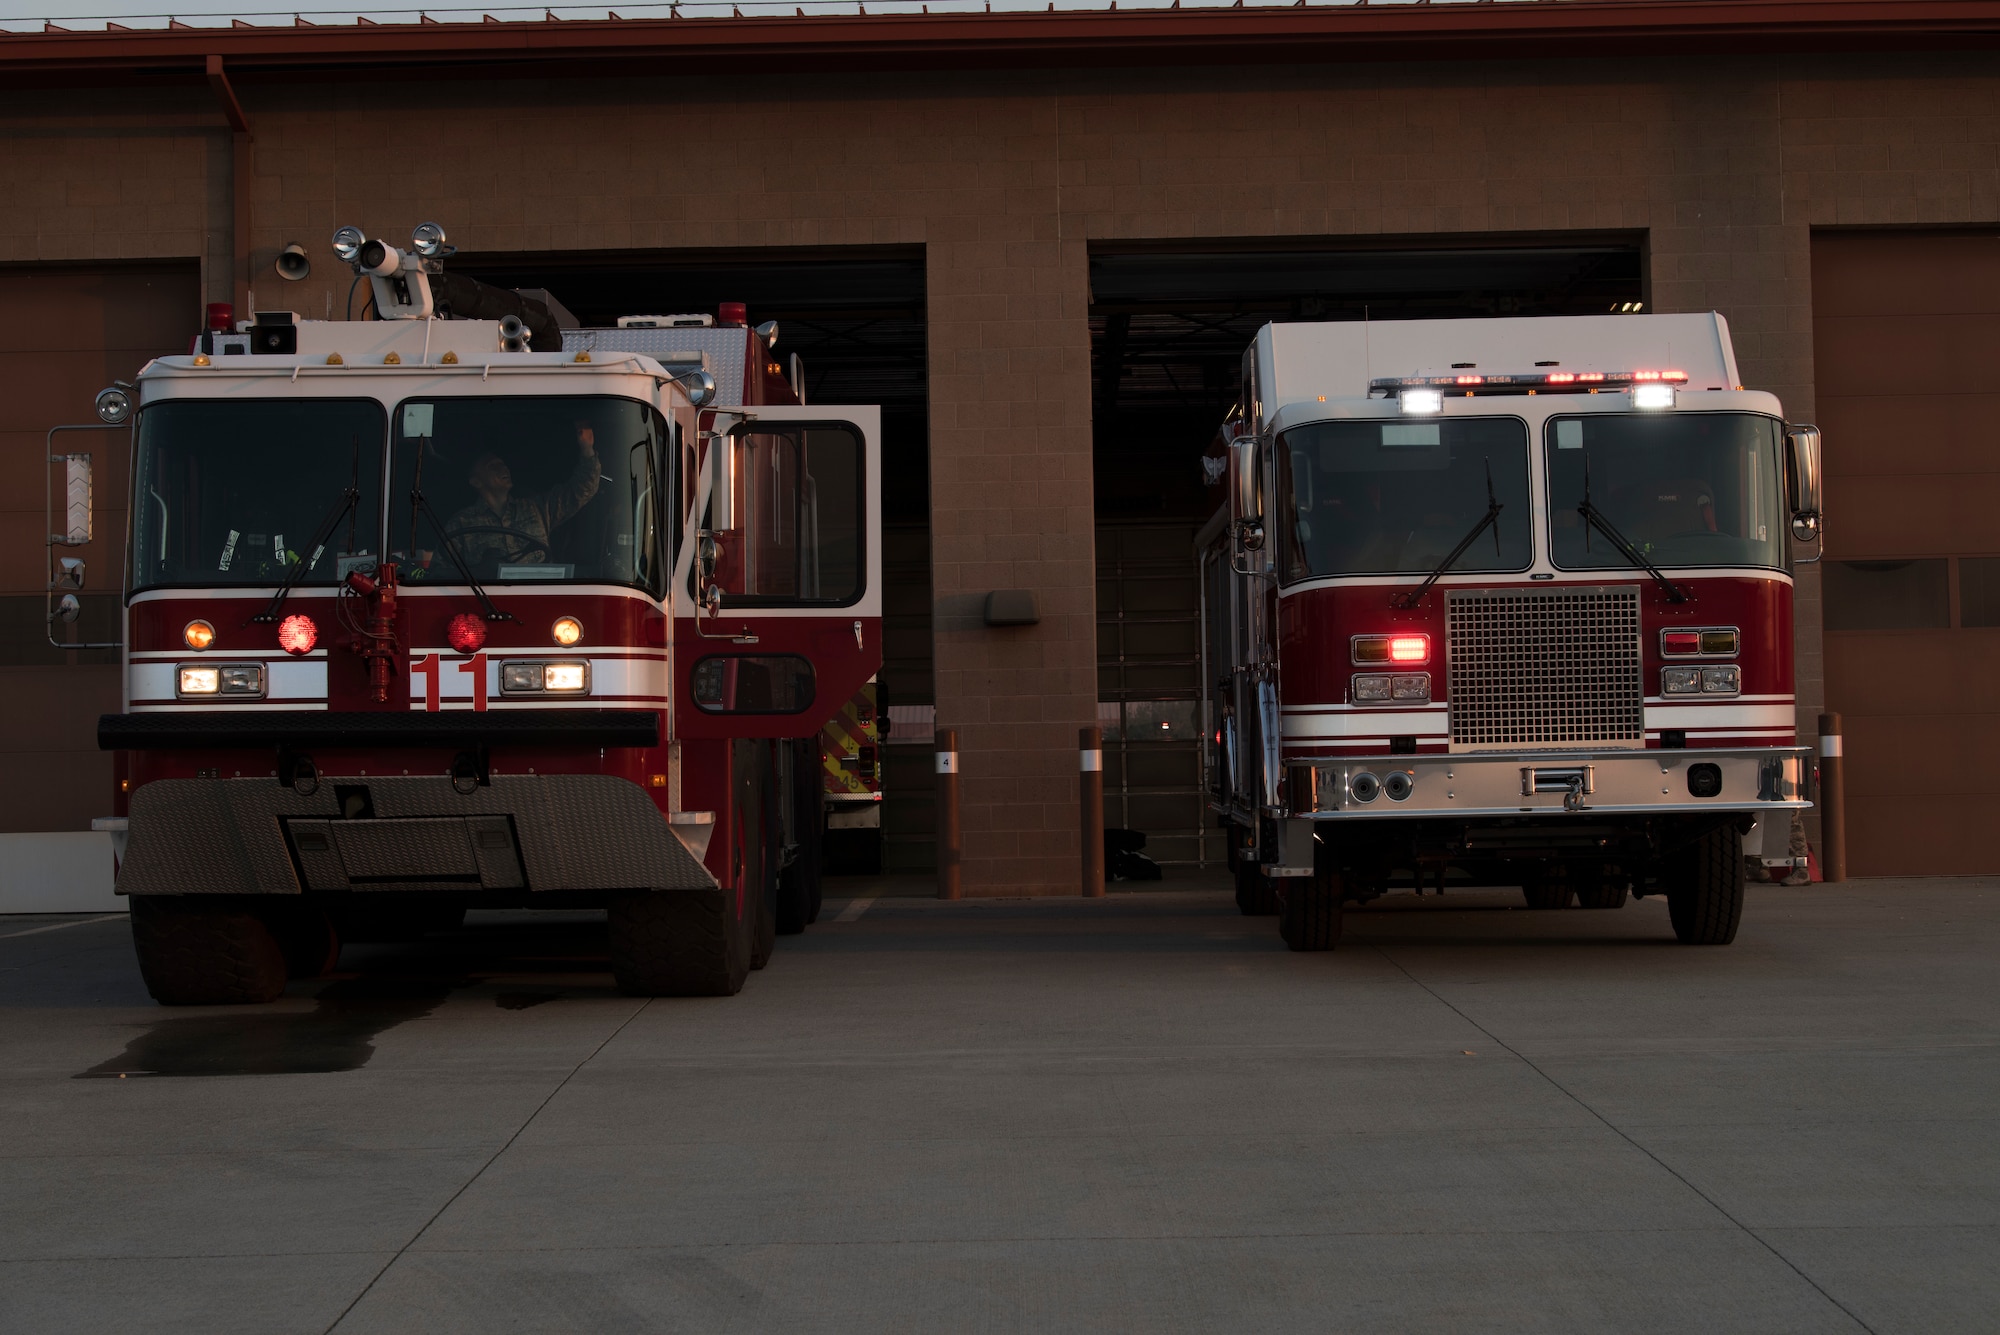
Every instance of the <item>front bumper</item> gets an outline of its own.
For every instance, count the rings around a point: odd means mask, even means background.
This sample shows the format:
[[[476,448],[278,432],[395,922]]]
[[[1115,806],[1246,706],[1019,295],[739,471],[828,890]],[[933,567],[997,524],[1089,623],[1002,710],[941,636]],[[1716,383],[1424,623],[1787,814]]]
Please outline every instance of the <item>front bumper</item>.
[[[1292,759],[1285,766],[1287,816],[1315,820],[1563,815],[1576,813],[1657,815],[1725,811],[1761,811],[1810,807],[1812,796],[1812,757],[1809,748],[1784,748],[1486,753]],[[1713,796],[1697,796],[1709,779],[1720,779]],[[1692,772],[1696,766],[1714,766],[1714,772]]]
[[[127,838],[115,885],[120,894],[297,894],[303,892],[593,893],[626,890],[712,889],[717,883],[641,787],[604,775],[498,775],[466,794],[447,775],[340,779],[328,775],[309,796],[270,779],[169,779],[145,784],[132,793]]]

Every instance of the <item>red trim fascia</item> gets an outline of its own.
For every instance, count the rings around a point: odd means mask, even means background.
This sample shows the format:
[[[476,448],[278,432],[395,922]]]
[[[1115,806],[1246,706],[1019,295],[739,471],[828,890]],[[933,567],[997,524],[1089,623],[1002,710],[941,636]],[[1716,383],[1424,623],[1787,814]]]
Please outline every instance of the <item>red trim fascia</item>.
[[[1905,49],[1962,49],[2000,44],[2000,0],[1513,0],[1506,2],[1020,13],[399,24],[0,34],[0,71],[12,75],[160,74],[203,71],[212,54],[226,58],[232,77],[406,67],[602,66],[677,57],[756,60],[765,68],[851,68],[857,63],[943,68],[1451,58]]]

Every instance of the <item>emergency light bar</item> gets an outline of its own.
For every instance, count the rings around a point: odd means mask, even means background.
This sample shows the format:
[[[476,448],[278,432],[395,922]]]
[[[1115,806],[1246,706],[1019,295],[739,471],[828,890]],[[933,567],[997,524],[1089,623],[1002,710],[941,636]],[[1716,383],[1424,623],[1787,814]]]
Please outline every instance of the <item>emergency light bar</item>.
[[[1607,389],[1625,389],[1644,385],[1685,386],[1690,376],[1683,370],[1577,371],[1550,371],[1496,374],[1460,373],[1444,375],[1374,378],[1369,383],[1369,397],[1396,397],[1408,390],[1446,391],[1476,395],[1515,394],[1538,391],[1573,392]]]

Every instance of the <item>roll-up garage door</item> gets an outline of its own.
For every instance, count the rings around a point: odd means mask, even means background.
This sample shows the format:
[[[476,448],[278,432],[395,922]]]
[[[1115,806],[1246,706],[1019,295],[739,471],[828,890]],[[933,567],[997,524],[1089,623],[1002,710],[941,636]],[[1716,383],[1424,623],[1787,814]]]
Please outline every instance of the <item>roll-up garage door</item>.
[[[2000,843],[1992,821],[2000,780],[1993,758],[2000,741],[2000,444],[2000,229],[1978,233],[1832,232],[1813,236],[1812,257],[1817,404],[1826,443],[1828,535],[1823,581],[1827,704],[1844,717],[1849,873],[1861,876],[2000,872]]]
[[[93,398],[115,379],[128,378],[152,356],[186,349],[201,317],[198,267],[191,262],[141,266],[0,266],[0,451],[0,699],[0,832],[86,830],[92,817],[111,814],[113,760],[95,747],[95,719],[121,705],[115,655],[67,653],[50,648],[45,634],[44,462],[47,430],[57,424],[94,423]],[[74,552],[86,561],[82,640],[118,638],[128,432],[106,433],[64,441],[61,448],[94,454],[95,541]]]

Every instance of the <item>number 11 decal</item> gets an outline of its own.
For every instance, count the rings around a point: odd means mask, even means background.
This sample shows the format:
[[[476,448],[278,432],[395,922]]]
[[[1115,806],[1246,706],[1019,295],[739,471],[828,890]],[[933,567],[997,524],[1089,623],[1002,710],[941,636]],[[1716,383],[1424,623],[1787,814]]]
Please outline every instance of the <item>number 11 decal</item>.
[[[441,708],[441,655],[433,653],[411,664],[413,673],[424,680],[426,712],[438,712]],[[486,711],[488,707],[487,660],[483,652],[456,664],[458,672],[471,674],[473,710]]]

